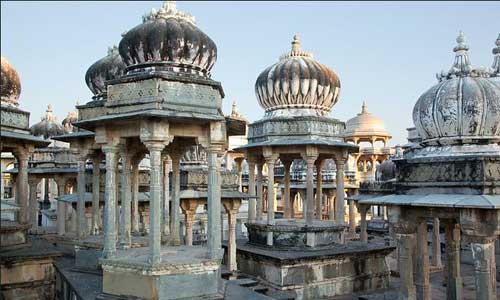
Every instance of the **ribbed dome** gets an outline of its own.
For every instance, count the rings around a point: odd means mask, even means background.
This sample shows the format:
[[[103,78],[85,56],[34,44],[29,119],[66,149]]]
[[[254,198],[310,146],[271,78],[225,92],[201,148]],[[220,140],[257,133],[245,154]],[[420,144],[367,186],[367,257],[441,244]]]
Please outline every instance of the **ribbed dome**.
[[[107,89],[106,85],[106,81],[118,78],[123,75],[126,67],[120,55],[116,46],[114,46],[108,49],[108,54],[104,57],[100,59],[90,66],[85,75],[85,80],[87,85],[91,91],[95,96],[94,98],[98,99],[103,97],[106,93]]]
[[[19,77],[17,72],[3,56],[1,56],[1,74],[0,91],[0,95],[1,103],[7,105],[18,106],[18,101],[21,91],[21,85]]]
[[[215,63],[217,56],[217,47],[213,41],[195,25],[195,19],[190,15],[176,10],[175,1],[166,1],[158,12],[154,9],[143,17],[143,23],[128,31],[123,37],[119,45],[119,51],[127,67],[127,71],[164,70],[209,76],[209,72]]]
[[[61,124],[57,122],[57,117],[53,113],[51,104],[50,106],[49,104],[46,113],[41,119],[41,121],[32,126],[30,129],[31,134],[35,136],[42,136],[46,139],[54,136],[63,135],[65,132],[64,128]]]
[[[278,63],[274,64],[263,71],[258,77],[255,84],[255,92],[260,105],[264,108],[269,115],[278,115],[282,114],[289,115],[317,115],[322,116],[328,114],[333,106],[338,100],[340,88],[340,81],[336,73],[327,67],[314,60],[311,54],[303,52],[300,48],[300,41],[296,35],[292,43],[292,49],[290,53],[283,55]]]
[[[391,136],[385,127],[383,120],[379,118],[368,112],[367,107],[365,102],[363,102],[362,109],[361,113],[358,113],[356,117],[349,119],[346,123],[346,128],[343,135],[350,137],[361,136],[380,136],[384,137],[386,136]]]
[[[454,64],[449,72],[442,72],[438,77],[439,83],[432,87],[419,98],[413,110],[413,120],[419,134],[422,138],[424,143],[435,143],[446,144],[463,143],[494,142],[500,140],[500,83],[487,78],[491,75],[483,70],[473,69],[469,61],[468,50],[463,33],[460,33],[457,39],[458,44],[454,49],[456,56]]]

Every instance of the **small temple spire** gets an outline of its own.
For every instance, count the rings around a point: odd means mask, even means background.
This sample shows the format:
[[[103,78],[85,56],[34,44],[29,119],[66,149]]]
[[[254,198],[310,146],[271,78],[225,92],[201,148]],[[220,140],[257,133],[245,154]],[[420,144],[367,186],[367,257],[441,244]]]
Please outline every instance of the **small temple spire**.
[[[456,37],[457,46],[454,47],[453,51],[456,53],[455,60],[451,69],[450,70],[450,75],[463,76],[469,75],[472,70],[472,67],[468,55],[469,46],[466,43],[466,39],[464,34],[461,30],[457,38]]]
[[[177,10],[176,7],[176,1],[170,0],[166,0],[168,1],[164,1],[163,6],[163,7],[166,11],[170,11],[175,12]]]
[[[495,46],[492,51],[492,52],[494,56],[494,60],[493,61],[491,74],[493,77],[500,76],[500,34],[499,34],[495,42]]]

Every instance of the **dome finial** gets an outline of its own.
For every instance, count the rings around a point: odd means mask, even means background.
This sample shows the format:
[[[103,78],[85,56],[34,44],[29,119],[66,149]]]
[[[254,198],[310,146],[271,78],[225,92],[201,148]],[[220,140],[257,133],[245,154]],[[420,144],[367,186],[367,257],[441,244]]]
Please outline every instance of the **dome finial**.
[[[464,34],[461,30],[457,38],[456,37],[457,46],[455,46],[453,50],[456,54],[454,63],[449,73],[449,76],[468,76],[472,70],[472,67],[468,55],[469,46],[466,43],[466,39]]]
[[[494,56],[493,64],[492,65],[491,76],[494,77],[500,76],[500,34],[499,34],[495,42],[495,46],[492,51],[492,52]]]
[[[362,106],[362,110],[361,113],[364,114],[368,113],[366,102],[363,100]]]
[[[164,1],[161,8],[157,10],[153,8],[150,13],[146,13],[143,17],[143,22],[145,22],[156,19],[163,18],[165,19],[170,18],[174,18],[181,19],[194,25],[195,23],[195,19],[192,15],[177,10],[176,5],[176,1]]]
[[[301,44],[299,36],[296,34],[295,36],[294,34],[293,40],[291,44],[292,44],[292,52],[300,52],[301,50]]]

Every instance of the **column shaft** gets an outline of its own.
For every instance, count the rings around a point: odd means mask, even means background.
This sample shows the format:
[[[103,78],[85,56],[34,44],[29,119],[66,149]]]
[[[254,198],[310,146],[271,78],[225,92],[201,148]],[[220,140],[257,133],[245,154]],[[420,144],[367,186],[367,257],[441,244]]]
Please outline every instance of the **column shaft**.
[[[432,264],[433,266],[438,268],[442,268],[441,250],[441,246],[440,229],[439,231],[440,226],[440,222],[439,218],[433,218],[433,222],[432,243]]]
[[[336,215],[336,220],[338,224],[344,224],[344,162],[339,160],[336,160],[336,166],[337,170],[336,175],[336,203],[335,211]]]
[[[431,294],[429,278],[429,257],[428,253],[427,232],[427,224],[426,219],[418,219],[417,236],[417,258],[416,281],[416,290],[417,300],[431,300]]]
[[[221,200],[219,164],[218,165],[217,151],[209,150],[207,154],[208,164],[208,200],[208,239],[209,257],[212,259],[216,259],[220,256],[221,242],[221,234],[220,230],[221,226],[220,220],[221,212]]]
[[[306,207],[305,214],[306,218],[306,223],[308,224],[312,224],[314,217],[314,175],[313,171],[314,166],[315,158],[307,158],[306,162],[307,162],[306,185],[306,202],[305,200]]]
[[[322,186],[322,173],[323,161],[319,160],[318,159],[316,166],[316,196],[315,211],[316,219],[321,220],[322,220],[322,197],[323,193]]]
[[[168,235],[170,231],[170,225],[169,227],[170,219],[170,192],[169,187],[170,183],[170,179],[169,175],[170,171],[170,165],[171,163],[169,159],[164,160],[163,169],[163,213],[162,211],[163,220],[162,225],[163,223],[162,230],[164,235]]]
[[[172,204],[170,214],[171,212],[170,225],[171,243],[174,245],[180,245],[180,213],[179,215],[180,199],[180,156],[171,156],[172,160],[172,175],[173,179],[172,192]]]
[[[193,224],[195,217],[195,213],[188,211],[186,211],[185,214],[186,233],[185,244],[188,246],[192,246],[193,244]]]
[[[77,190],[78,195],[77,210],[77,238],[81,239],[85,238],[87,229],[87,223],[85,217],[85,158],[83,157],[78,160]]]
[[[66,203],[60,200],[58,200],[57,205],[57,233],[60,237],[66,233]],[[58,179],[57,182],[58,196],[60,196],[64,195],[65,191],[65,187],[66,181],[62,179]]]
[[[285,219],[293,217],[292,216],[292,212],[290,194],[290,172],[291,162],[287,161],[283,162],[285,170],[284,175],[284,205],[284,217]]]
[[[30,210],[30,217],[31,229],[34,230],[38,228],[38,210],[37,191],[37,186],[39,181],[37,179],[33,179],[29,182],[30,202]]]
[[[113,258],[116,254],[116,240],[117,238],[115,230],[116,206],[116,181],[117,149],[114,147],[103,147],[103,151],[105,154],[106,170],[105,193],[105,210],[104,215],[105,219],[104,236],[104,241],[103,258]]]
[[[92,191],[93,195],[92,206],[92,228],[91,233],[98,236],[100,228],[100,210],[99,206],[100,206],[99,202],[100,198],[100,167],[101,157],[97,156],[93,158]]]
[[[494,300],[498,299],[497,297],[496,284],[497,286],[496,277],[496,269],[495,246],[495,240],[499,237],[495,236],[493,237],[485,238],[481,238],[477,241],[474,241],[471,245],[473,257],[475,274],[475,280],[476,300]]]
[[[267,225],[275,225],[274,214],[274,174],[275,158],[270,159],[266,159],[266,163],[268,168],[268,172],[267,193]],[[272,246],[273,244],[273,236],[272,232],[268,232],[267,239],[267,245]]]
[[[16,178],[16,182],[18,198],[20,209],[18,215],[18,220],[20,224],[28,224],[28,203],[29,199],[28,190],[28,158],[29,158],[27,154],[23,153],[24,154],[17,155],[18,165],[18,174]]]
[[[227,254],[228,262],[228,266],[229,271],[236,271],[237,269],[236,252],[236,233],[235,229],[236,225],[236,219],[237,211],[229,211],[228,209],[228,224],[229,228],[228,247],[228,256]]]
[[[132,200],[131,207],[132,205],[131,212],[132,232],[137,233],[140,231],[139,222],[139,203],[138,199],[139,193],[139,160],[134,160],[132,163]]]
[[[149,263],[153,264],[157,264],[161,262],[161,231],[160,227],[161,219],[161,196],[162,192],[161,187],[161,152],[164,147],[163,144],[152,143],[147,145],[150,156],[150,211],[149,255]]]
[[[448,222],[445,226],[446,247],[447,259],[447,264],[446,268],[447,272],[447,284],[446,288],[447,300],[457,300],[462,299],[462,280],[460,272],[460,226],[455,223]]]
[[[367,207],[365,207],[363,206],[359,208],[360,216],[360,238],[361,242],[367,243],[368,242],[367,225],[366,216],[369,209],[368,205]]]
[[[258,221],[260,221],[264,218],[262,217],[263,213],[263,176],[262,172],[263,168],[263,163],[258,161],[257,166],[257,189],[256,193],[257,197],[256,202],[256,217]]]
[[[412,234],[400,234],[398,240],[400,252],[399,258],[400,260],[399,267],[400,265],[400,281],[401,279],[399,294],[397,299],[404,300],[415,300],[416,298],[415,286],[413,276],[413,244],[414,238]]]
[[[121,154],[122,161],[121,184],[121,198],[122,208],[120,230],[120,246],[125,249],[130,248],[131,244],[131,178],[131,157],[127,149],[122,149]]]
[[[250,160],[248,160],[249,173],[248,194],[253,198],[249,198],[248,203],[248,222],[254,222],[256,218],[256,199],[254,198],[256,194],[255,185],[255,162]]]

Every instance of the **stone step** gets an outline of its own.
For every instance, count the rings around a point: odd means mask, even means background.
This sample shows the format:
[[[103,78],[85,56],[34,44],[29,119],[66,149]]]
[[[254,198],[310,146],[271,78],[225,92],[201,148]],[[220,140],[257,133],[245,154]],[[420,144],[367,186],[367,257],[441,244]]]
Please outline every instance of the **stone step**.
[[[268,287],[260,284],[258,284],[251,288],[255,291],[259,293],[266,293],[269,289]]]
[[[271,289],[264,293],[264,294],[276,300],[294,300],[296,299],[296,295],[294,292],[288,291],[282,291]]]
[[[237,284],[243,287],[253,287],[259,284],[258,283],[256,280],[255,280],[248,278],[238,278],[240,279],[230,280],[231,283],[233,283]]]

